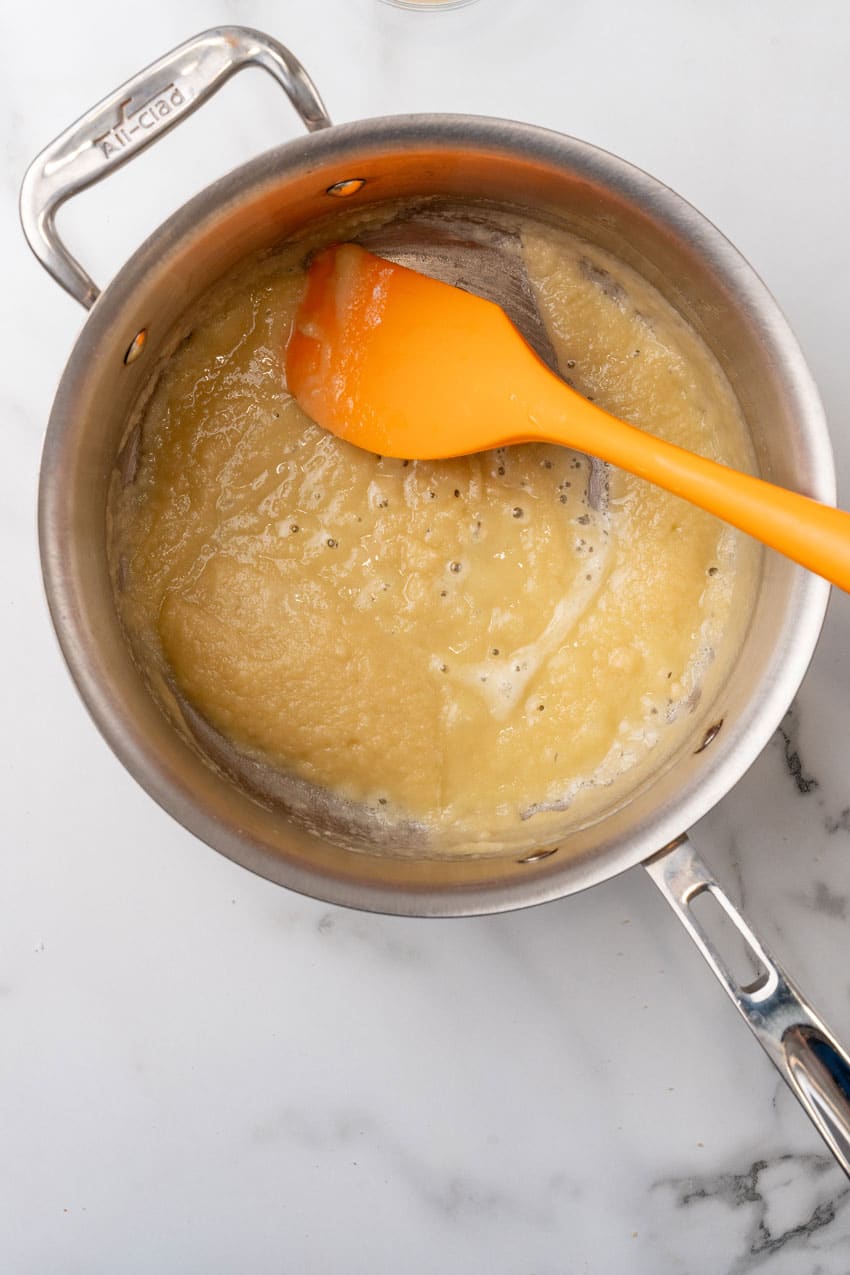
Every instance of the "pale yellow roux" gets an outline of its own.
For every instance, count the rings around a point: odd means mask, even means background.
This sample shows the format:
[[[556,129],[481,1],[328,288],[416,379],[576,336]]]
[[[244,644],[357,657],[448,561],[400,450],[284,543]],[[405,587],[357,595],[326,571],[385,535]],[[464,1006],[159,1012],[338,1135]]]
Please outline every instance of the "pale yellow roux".
[[[586,505],[587,460],[545,444],[432,464],[380,459],[341,442],[312,424],[283,390],[281,354],[301,287],[300,247],[246,267],[216,293],[170,361],[145,409],[137,473],[129,485],[115,479],[111,503],[112,553],[120,614],[143,668],[171,679],[210,723],[244,750],[317,785],[373,807],[380,817],[420,820],[445,849],[534,839],[539,810],[560,809],[585,822],[622,799],[680,743],[700,688],[719,684],[744,627],[756,554],[752,545],[708,515],[628,475],[612,471],[607,512]],[[743,468],[751,465],[747,438],[734,399],[714,360],[664,300],[631,270],[562,232],[526,227],[524,242],[529,271],[562,366],[577,388],[616,413],[682,445]]]

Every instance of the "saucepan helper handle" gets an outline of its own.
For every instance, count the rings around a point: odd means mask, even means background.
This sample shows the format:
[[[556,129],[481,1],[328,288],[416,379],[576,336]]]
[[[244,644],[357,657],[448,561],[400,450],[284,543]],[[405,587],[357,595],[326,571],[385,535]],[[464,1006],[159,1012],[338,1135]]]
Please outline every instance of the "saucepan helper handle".
[[[248,66],[258,66],[271,73],[285,91],[309,132],[331,125],[318,92],[301,64],[282,44],[261,32],[237,26],[216,27],[192,38],[158,60],[103,99],[38,155],[27,171],[21,189],[20,212],[24,233],[34,253],[55,280],[88,310],[99,296],[98,288],[60,240],[55,227],[55,215],[61,204],[128,161],[199,107],[235,73]]]
[[[676,914],[770,1058],[808,1114],[845,1173],[850,1177],[850,1058],[755,935],[697,855],[687,837],[682,837],[653,856],[644,866]],[[747,987],[739,984],[691,908],[694,899],[708,891],[744,938],[762,971]]]

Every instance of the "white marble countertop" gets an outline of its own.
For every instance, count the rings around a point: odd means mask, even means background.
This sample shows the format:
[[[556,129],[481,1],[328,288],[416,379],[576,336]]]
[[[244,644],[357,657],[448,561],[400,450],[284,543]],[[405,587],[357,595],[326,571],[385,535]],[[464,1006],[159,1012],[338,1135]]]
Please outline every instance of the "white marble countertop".
[[[35,497],[40,445],[54,390],[84,315],[40,270],[17,227],[17,191],[26,164],[49,139],[122,80],[194,32],[223,21],[259,26],[289,44],[313,74],[335,119],[421,110],[456,110],[521,118],[584,137],[650,170],[698,206],[736,243],[772,288],[803,345],[827,406],[845,504],[850,487],[850,164],[848,158],[850,8],[839,0],[604,3],[489,0],[446,14],[400,12],[374,0],[319,0],[286,6],[266,0],[151,0],[129,9],[91,0],[2,6],[3,145],[2,604],[4,852],[0,861],[0,1268],[5,1273],[273,1273],[567,1275],[575,1273],[845,1275],[850,1267],[850,1187],[643,872],[637,869],[586,894],[525,912],[459,922],[390,919],[339,910],[266,884],[204,847],[159,810],[113,758],[76,698],[47,618],[36,554]],[[850,600],[834,596],[822,640],[795,706],[759,762],[697,830],[699,848],[839,1036],[850,1044]],[[165,215],[212,178],[297,131],[295,117],[270,80],[243,75],[182,128],[63,213],[62,228],[81,259],[102,282]]]

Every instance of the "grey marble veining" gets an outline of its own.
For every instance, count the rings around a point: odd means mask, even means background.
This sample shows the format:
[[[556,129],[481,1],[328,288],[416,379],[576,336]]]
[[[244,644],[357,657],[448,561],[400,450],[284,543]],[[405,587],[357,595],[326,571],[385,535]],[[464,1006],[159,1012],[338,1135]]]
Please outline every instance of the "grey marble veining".
[[[678,1210],[685,1210],[696,1227],[701,1226],[700,1211],[718,1205],[736,1217],[724,1239],[720,1237],[705,1269],[726,1271],[731,1275],[747,1275],[761,1269],[824,1270],[829,1268],[818,1263],[824,1259],[844,1256],[850,1236],[850,1186],[830,1157],[815,1154],[795,1155],[790,1153],[755,1161],[745,1169],[663,1180],[653,1185],[653,1191],[661,1193]]]
[[[777,730],[777,735],[782,747],[786,767],[800,794],[806,795],[818,788],[818,779],[805,770],[799,752],[799,704],[793,703],[787,712],[783,721]]]
[[[828,834],[832,835],[838,832],[844,832],[850,834],[850,806],[839,812],[836,816],[829,815],[825,818],[824,825]]]
[[[325,0],[283,8],[269,0],[151,0],[132,20],[101,0],[68,7],[6,7],[0,16],[3,250],[0,505],[5,837],[0,869],[0,1271],[14,1275],[48,1271],[146,1275],[153,1271],[408,1275],[849,1275],[850,1188],[642,871],[633,871],[584,895],[525,912],[461,922],[426,922],[353,914],[284,892],[236,868],[177,828],[130,780],[92,728],[61,663],[40,587],[34,508],[40,445],[55,386],[84,317],[32,260],[17,226],[16,193],[28,159],[87,106],[191,32],[227,20],[269,29],[304,59],[336,120],[396,111],[461,110],[521,118],[589,138],[649,169],[706,211],[763,274],[805,346],[831,421],[841,490],[850,491],[849,173],[840,121],[850,114],[850,10],[837,0],[802,7],[790,0],[698,6],[651,0],[639,6],[485,0],[452,14],[410,15],[373,0]],[[692,832],[700,852],[837,1034],[850,1043],[850,598],[835,597],[809,674],[775,738],[733,791]],[[179,202],[243,158],[298,132],[296,119],[273,85],[239,78],[192,122],[59,215],[70,245],[101,282]]]

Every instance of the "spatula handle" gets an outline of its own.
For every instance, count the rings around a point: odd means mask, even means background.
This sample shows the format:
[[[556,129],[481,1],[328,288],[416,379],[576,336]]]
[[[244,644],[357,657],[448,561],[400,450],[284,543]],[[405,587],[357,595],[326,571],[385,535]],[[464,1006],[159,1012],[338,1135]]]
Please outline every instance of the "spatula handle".
[[[654,483],[725,520],[850,593],[850,517],[848,513],[692,453],[611,416],[558,383],[557,389],[570,395],[565,428],[570,444]],[[553,432],[549,437],[554,442],[564,441]]]

